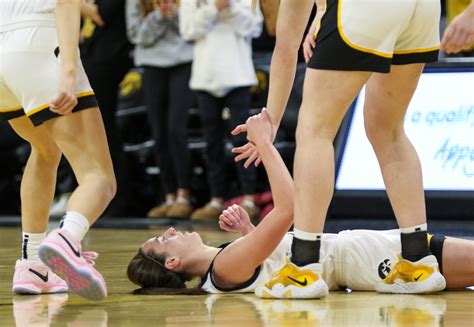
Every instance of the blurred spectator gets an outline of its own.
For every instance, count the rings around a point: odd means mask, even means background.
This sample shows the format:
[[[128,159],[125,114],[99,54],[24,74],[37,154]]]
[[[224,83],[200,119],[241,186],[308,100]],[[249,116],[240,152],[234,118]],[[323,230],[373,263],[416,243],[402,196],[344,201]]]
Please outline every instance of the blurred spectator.
[[[442,49],[450,55],[455,54],[458,56],[474,56],[474,3],[469,0],[446,0],[446,12],[449,25],[445,31],[442,43]]]
[[[275,36],[276,34],[276,23],[280,1],[281,0],[259,0],[258,4],[263,15],[263,27],[261,35],[257,38],[252,39],[253,60],[255,67],[258,68],[259,66],[270,65],[273,52],[276,40]]]
[[[117,129],[115,116],[117,104],[119,85],[125,75],[133,65],[131,54],[132,46],[127,39],[125,17],[125,0],[98,0],[85,2],[82,12],[84,20],[82,31],[81,58],[90,82],[99,103],[106,130],[118,185],[118,193],[105,215],[111,216],[126,215],[125,209],[127,197],[125,159],[122,149],[122,143]]]
[[[20,214],[20,189],[21,177],[29,155],[31,150],[30,145],[17,135],[6,121],[0,118],[0,199],[1,203],[0,210],[0,214]]]
[[[193,103],[193,95],[189,87],[193,50],[191,44],[183,40],[179,33],[179,21],[177,3],[173,0],[127,0],[126,14],[127,20],[127,32],[130,41],[136,45],[134,57],[136,66],[144,68],[143,86],[149,121],[155,142],[156,158],[160,171],[161,184],[165,194],[165,202],[149,211],[148,217],[170,217],[189,218],[192,211],[190,200],[190,152],[187,147],[188,111]]]
[[[253,12],[251,6],[251,0],[182,0],[181,9],[180,30],[184,40],[195,41],[194,50],[194,57],[190,85],[192,90],[196,91],[204,135],[207,143],[207,170],[211,193],[211,201],[203,207],[197,210],[192,214],[191,219],[217,218],[221,212],[224,197],[229,186],[225,176],[224,141],[226,129],[222,119],[222,112],[225,107],[229,108],[231,116],[231,125],[236,126],[246,121],[250,107],[250,86],[255,85],[257,81],[252,60],[251,38],[260,36],[262,25],[262,18],[260,10]],[[258,216],[259,211],[254,202],[254,195],[256,191],[256,171],[254,166],[246,170],[240,163],[237,174],[244,199],[241,204],[253,218]],[[240,146],[246,143],[245,137],[241,136],[233,140],[234,146]]]

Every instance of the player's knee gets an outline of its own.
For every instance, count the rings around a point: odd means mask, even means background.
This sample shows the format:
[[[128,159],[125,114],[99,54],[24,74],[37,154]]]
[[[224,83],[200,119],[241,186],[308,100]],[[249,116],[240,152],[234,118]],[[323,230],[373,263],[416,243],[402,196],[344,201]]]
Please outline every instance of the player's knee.
[[[31,151],[31,156],[40,161],[49,165],[56,167],[59,163],[62,154],[58,147],[54,144],[47,145],[43,144],[41,145],[31,145],[32,150]]]
[[[114,175],[106,172],[95,172],[89,175],[90,179],[85,180],[93,181],[97,190],[101,193],[105,199],[109,202],[113,199],[116,194],[117,190],[117,185],[116,180]]]
[[[104,177],[103,186],[104,190],[108,196],[111,201],[115,196],[117,192],[117,184],[116,179],[114,175]]]
[[[316,122],[312,124],[302,123],[299,122],[296,131],[295,139],[298,144],[302,144],[305,142],[311,142],[316,139],[327,140],[332,142],[337,132],[337,128],[332,128],[328,125],[326,125],[322,122]]]
[[[386,121],[381,119],[365,119],[365,131],[368,139],[370,143],[371,143],[375,150],[380,147],[390,143],[395,142],[403,136],[404,134],[403,126],[396,126],[392,124],[386,124]]]

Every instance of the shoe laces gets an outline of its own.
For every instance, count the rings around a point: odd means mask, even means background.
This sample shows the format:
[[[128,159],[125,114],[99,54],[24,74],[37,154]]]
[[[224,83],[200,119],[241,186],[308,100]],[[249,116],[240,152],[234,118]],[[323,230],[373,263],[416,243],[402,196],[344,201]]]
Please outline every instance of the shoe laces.
[[[82,252],[82,255],[83,257],[87,262],[89,264],[92,266],[96,265],[95,264],[95,260],[98,258],[99,254],[97,252],[89,251],[87,252]]]
[[[276,271],[272,273],[272,279],[278,278],[282,275],[283,271],[285,271],[288,266],[290,266],[290,264],[288,261],[283,267]]]

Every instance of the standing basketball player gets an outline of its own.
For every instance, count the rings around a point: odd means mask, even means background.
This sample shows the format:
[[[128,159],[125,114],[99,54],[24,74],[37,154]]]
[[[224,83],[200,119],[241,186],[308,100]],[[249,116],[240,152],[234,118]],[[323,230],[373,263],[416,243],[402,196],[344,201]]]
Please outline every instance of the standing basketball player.
[[[292,244],[291,262],[274,275],[284,284],[271,280],[267,284],[264,294],[279,298],[321,298],[327,295],[328,289],[322,277],[323,268],[320,262],[320,248],[325,219],[334,188],[334,156],[333,141],[346,111],[363,86],[366,85],[365,118],[366,133],[374,149],[381,168],[388,195],[401,230],[402,258],[395,266],[396,276],[380,283],[376,288],[379,292],[400,293],[421,293],[443,290],[446,281],[439,272],[437,260],[430,252],[427,241],[427,226],[421,168],[417,154],[403,129],[404,116],[425,64],[438,60],[440,5],[439,0],[409,0],[405,1],[383,0],[329,0],[316,2],[318,11],[304,47],[308,64],[296,136],[297,145],[294,164],[295,194],[295,237]],[[277,41],[271,65],[268,107],[275,131],[278,127],[293,83],[298,47],[315,0],[281,0],[277,23]],[[235,150],[241,153],[235,160],[247,159],[246,166],[259,157],[251,143]],[[415,272],[428,266],[431,273],[413,277]],[[303,285],[292,281],[296,270],[299,280],[309,280]],[[233,130],[236,134],[246,130],[243,125]],[[290,291],[296,285],[296,291]],[[316,275],[320,278],[309,278]]]
[[[20,294],[36,294],[62,292],[68,288],[62,279],[53,273],[50,269],[66,280],[69,287],[78,294],[92,300],[99,300],[107,295],[106,285],[101,275],[92,266],[93,255],[81,252],[81,241],[91,225],[105,209],[116,192],[116,183],[102,120],[97,103],[79,59],[78,42],[82,0],[40,0],[1,0],[0,5],[0,113],[7,118],[15,132],[31,144],[31,153],[23,175],[21,187],[23,244],[22,260],[17,260],[13,282],[13,292]],[[62,153],[66,156],[72,167],[79,185],[70,198],[61,228],[52,232],[45,238],[49,212],[55,189],[56,171]]]

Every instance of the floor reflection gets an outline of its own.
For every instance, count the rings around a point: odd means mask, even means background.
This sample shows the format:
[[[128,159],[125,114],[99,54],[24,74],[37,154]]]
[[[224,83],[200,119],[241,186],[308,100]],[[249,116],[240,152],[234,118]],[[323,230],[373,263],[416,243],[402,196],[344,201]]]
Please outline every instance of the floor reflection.
[[[14,296],[13,301],[13,313],[16,326],[90,326],[94,327],[117,326],[141,326],[149,323],[159,326],[181,326],[185,325],[202,326],[331,326],[421,326],[425,327],[448,326],[446,318],[448,300],[443,295],[387,295],[372,293],[357,293],[333,292],[326,300],[262,300],[250,294],[234,294],[199,296],[175,296],[163,297],[127,295],[121,298],[112,296],[100,303],[86,302],[72,295],[69,302],[67,294],[36,296]],[[472,292],[458,292],[458,300],[465,299],[471,308],[463,319],[456,315],[452,315],[452,322],[464,320],[469,327],[469,321],[474,324]]]

